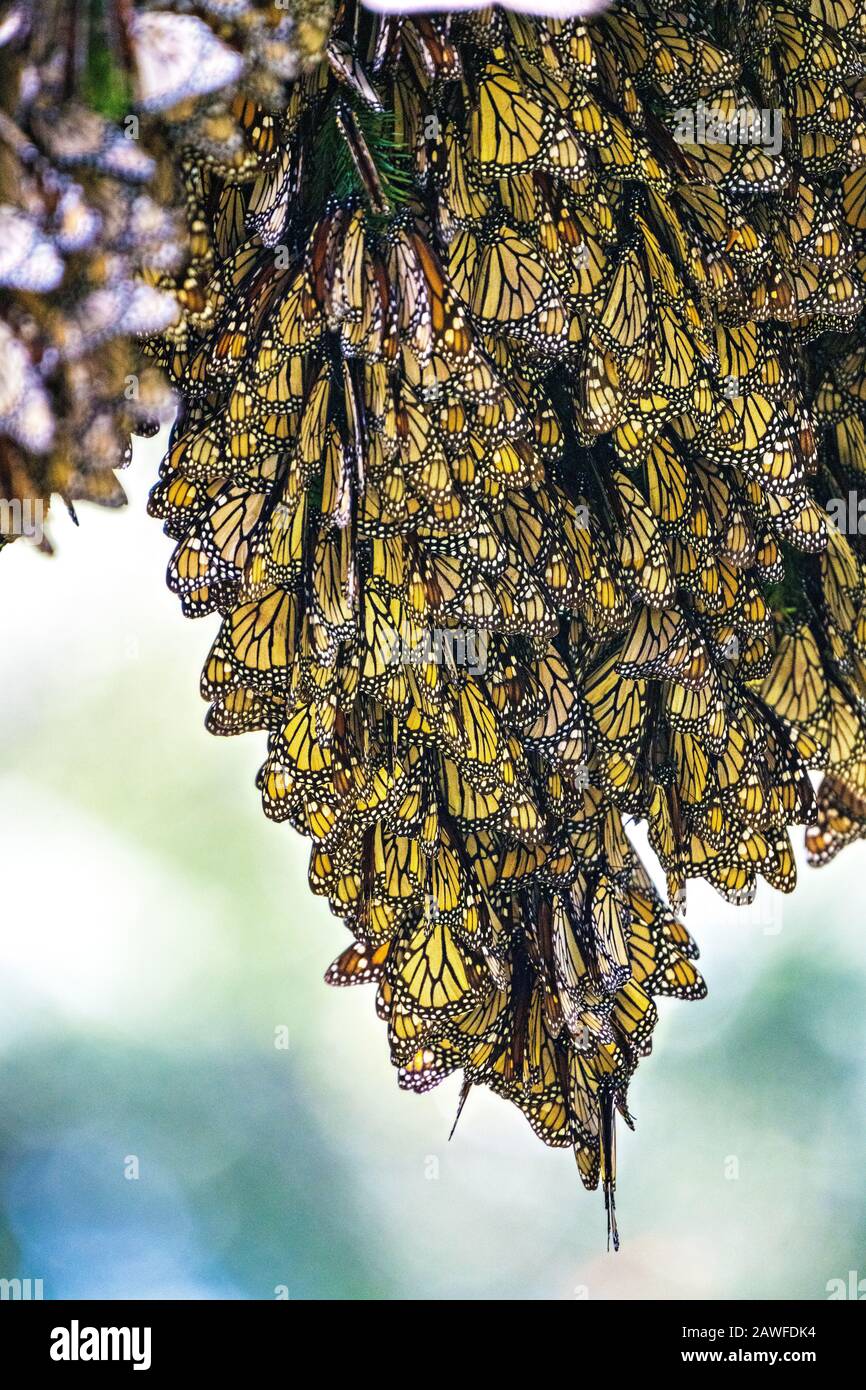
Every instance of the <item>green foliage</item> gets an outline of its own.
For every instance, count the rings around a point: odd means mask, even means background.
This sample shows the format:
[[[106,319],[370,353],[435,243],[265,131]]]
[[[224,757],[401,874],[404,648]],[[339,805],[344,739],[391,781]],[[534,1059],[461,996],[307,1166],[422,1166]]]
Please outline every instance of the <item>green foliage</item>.
[[[359,173],[348,144],[340,129],[337,105],[332,102],[328,107],[321,122],[313,133],[311,166],[310,207],[318,212],[331,197],[341,201],[357,198],[370,202],[369,191]],[[383,196],[393,212],[406,205],[411,196],[412,182],[408,153],[401,145],[396,134],[393,112],[374,112],[360,105],[350,109],[370,152]]]
[[[110,41],[105,0],[93,0],[87,37],[87,49],[82,81],[82,99],[93,109],[110,120],[120,120],[129,113],[132,103],[132,94],[128,76],[121,65]]]

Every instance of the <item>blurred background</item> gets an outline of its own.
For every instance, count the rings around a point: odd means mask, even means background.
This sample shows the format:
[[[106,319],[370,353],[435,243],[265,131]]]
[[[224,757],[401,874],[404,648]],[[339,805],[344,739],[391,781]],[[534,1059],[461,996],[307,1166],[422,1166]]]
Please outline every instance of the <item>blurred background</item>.
[[[349,937],[306,887],[306,846],[288,829],[265,820],[254,784],[265,735],[220,741],[205,733],[197,679],[218,620],[186,621],[163,582],[171,545],[144,510],[161,447],[140,443],[126,482],[132,505],[116,515],[83,508],[78,529],[59,511],[50,518],[54,560],[20,541],[0,557],[4,641],[0,650],[2,919],[0,967],[0,1278],[42,1279],[45,1298],[537,1299],[826,1298],[828,1280],[866,1277],[866,941],[863,900],[866,843],[819,873],[805,868],[792,900],[767,893],[739,912],[691,884],[687,922],[700,941],[710,997],[699,1005],[662,1000],[654,1055],[643,1062],[630,1093],[637,1132],[620,1134],[618,1204],[623,1250],[606,1255],[603,1198],[583,1191],[569,1153],[544,1149],[517,1111],[486,1092],[473,1095],[449,1144],[458,1081],[422,1098],[398,1092],[371,989],[328,990],[321,975]]]

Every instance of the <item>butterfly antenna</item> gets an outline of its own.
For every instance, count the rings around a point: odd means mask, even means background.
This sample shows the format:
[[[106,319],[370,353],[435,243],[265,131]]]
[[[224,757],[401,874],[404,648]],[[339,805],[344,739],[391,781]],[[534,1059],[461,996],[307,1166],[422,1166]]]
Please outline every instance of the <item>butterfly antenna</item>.
[[[456,1115],[449,1135],[449,1142],[453,1137],[462,1112],[469,1095],[472,1088],[472,1082],[468,1080],[464,1080]]]

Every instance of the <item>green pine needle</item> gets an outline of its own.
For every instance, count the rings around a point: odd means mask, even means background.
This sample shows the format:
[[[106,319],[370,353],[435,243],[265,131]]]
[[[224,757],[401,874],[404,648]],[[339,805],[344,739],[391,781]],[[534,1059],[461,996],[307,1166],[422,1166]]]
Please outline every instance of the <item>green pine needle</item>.
[[[348,146],[339,129],[336,110],[333,104],[327,111],[314,137],[313,171],[311,192],[312,206],[320,207],[332,197],[342,201],[358,197],[367,202],[367,191],[357,171]],[[393,211],[403,208],[412,196],[412,178],[407,154],[396,138],[394,117],[392,112],[374,112],[362,107],[353,107],[353,113],[367,144],[381,183],[382,193]]]

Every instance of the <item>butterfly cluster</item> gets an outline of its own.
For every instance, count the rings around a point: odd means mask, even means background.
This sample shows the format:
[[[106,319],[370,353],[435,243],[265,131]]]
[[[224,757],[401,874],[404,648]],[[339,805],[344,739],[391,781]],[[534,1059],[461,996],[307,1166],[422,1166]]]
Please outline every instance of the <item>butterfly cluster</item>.
[[[688,879],[704,878],[732,903],[749,903],[760,879],[787,893],[796,883],[790,828],[804,826],[809,859],[820,864],[866,831],[866,552],[857,522],[866,451],[866,117],[865,0],[732,0],[713,6],[622,0],[591,18],[528,17],[506,8],[386,16],[344,0],[335,9],[208,0],[183,8],[241,67],[208,89],[159,64],[160,140],[169,152],[173,203],[187,212],[181,264],[147,265],[142,282],[178,310],[146,343],[180,404],[150,508],[175,542],[168,579],[188,616],[222,616],[201,682],[214,734],[258,733],[268,744],[259,782],[265,812],[311,840],[310,885],[348,926],[353,940],[326,975],[332,985],[373,984],[401,1087],[422,1092],[454,1072],[513,1101],[546,1144],[572,1148],[585,1185],[602,1183],[614,1242],[615,1116],[628,1117],[628,1080],[651,1045],[658,997],[701,998],[695,945],[682,923]],[[630,828],[642,823],[661,873],[662,894],[637,854]]]
[[[130,432],[150,433],[172,417],[174,402],[163,374],[140,359],[137,335],[158,333],[178,321],[188,292],[182,272],[189,256],[189,239],[177,167],[186,149],[233,151],[239,168],[245,156],[235,107],[252,90],[262,99],[275,99],[285,83],[322,44],[331,12],[327,0],[300,0],[293,11],[214,0],[198,7],[135,5],[107,0],[3,0],[0,11],[0,546],[22,534],[50,549],[40,521],[54,494],[73,512],[79,499],[116,507],[126,500],[115,470],[128,463]]]

